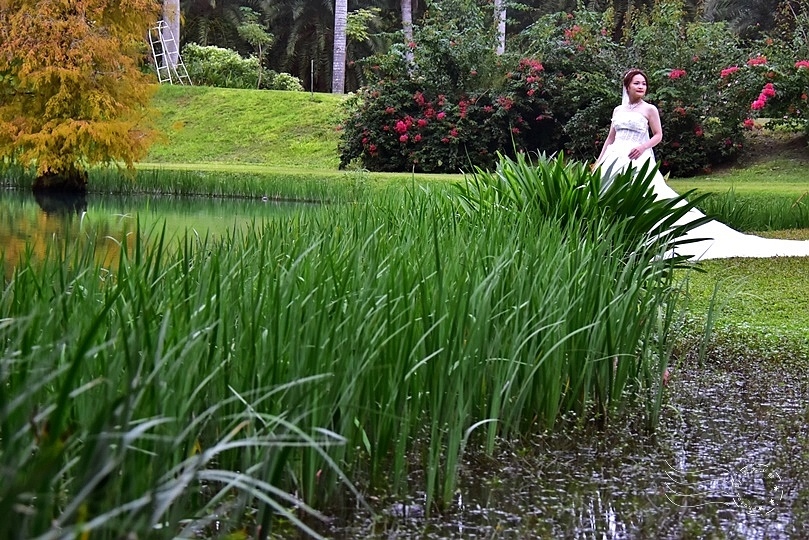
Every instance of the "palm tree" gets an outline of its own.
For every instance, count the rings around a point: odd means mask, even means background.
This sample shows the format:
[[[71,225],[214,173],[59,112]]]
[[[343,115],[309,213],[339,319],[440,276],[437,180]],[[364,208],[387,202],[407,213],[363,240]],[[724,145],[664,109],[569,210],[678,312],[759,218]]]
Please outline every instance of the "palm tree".
[[[504,54],[505,50],[506,24],[506,9],[505,0],[494,0],[494,8],[496,27],[497,29],[496,34],[497,38],[496,53],[500,55]]]
[[[347,8],[348,4],[347,0],[336,0],[334,12],[334,30],[333,53],[332,80],[332,93],[337,94],[344,94],[345,78],[346,56],[346,42]]]
[[[179,0],[164,0],[163,5],[162,16],[168,27],[172,40],[165,42],[164,61],[167,67],[174,69],[178,63],[180,34],[180,4]]]

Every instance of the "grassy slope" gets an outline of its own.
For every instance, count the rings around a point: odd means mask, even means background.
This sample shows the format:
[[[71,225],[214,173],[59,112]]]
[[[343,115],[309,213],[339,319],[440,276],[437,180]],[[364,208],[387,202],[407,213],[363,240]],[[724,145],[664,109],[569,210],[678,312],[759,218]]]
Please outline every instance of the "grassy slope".
[[[157,122],[167,134],[166,142],[153,148],[143,167],[159,166],[169,168],[261,173],[292,171],[331,179],[336,175],[339,114],[342,97],[318,94],[162,86],[153,103],[163,113]],[[809,325],[809,259],[784,259],[709,261],[700,264],[708,273],[692,275],[690,289],[694,313],[705,313],[715,283],[720,282],[719,302],[722,309],[717,325],[750,328],[758,332],[805,336]],[[686,179],[671,179],[673,189],[723,192],[733,189],[739,194],[761,192],[787,194],[797,198],[809,191],[809,177],[806,173],[809,157],[805,142],[794,138],[756,133],[750,139],[747,153],[738,166],[721,170],[709,175]],[[370,177],[383,181],[413,178],[410,174],[374,174]],[[418,176],[417,180],[458,180],[460,175]]]

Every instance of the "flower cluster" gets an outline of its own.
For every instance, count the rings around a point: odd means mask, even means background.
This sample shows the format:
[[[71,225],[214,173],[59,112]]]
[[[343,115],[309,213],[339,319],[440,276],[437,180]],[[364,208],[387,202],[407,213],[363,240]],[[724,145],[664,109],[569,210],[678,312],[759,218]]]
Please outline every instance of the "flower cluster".
[[[767,63],[767,57],[762,55],[761,55],[748,59],[747,65],[751,66],[755,66],[762,65]]]
[[[685,70],[681,69],[672,69],[668,75],[670,79],[677,79],[686,76],[687,72]]]
[[[752,102],[751,107],[752,110],[759,110],[763,109],[766,105],[768,98],[773,97],[777,94],[772,83],[766,83],[758,97]]]
[[[739,66],[734,65],[729,67],[722,70],[719,77],[723,79],[728,77],[734,73],[740,70]]]
[[[805,68],[809,69],[809,60],[800,60],[795,63],[795,68],[799,69],[801,68]]]

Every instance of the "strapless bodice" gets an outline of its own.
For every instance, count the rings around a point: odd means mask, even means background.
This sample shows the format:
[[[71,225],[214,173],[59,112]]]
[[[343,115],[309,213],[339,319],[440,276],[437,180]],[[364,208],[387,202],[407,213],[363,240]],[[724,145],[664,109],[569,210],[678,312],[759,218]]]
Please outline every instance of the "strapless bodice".
[[[619,143],[630,143],[634,145],[645,143],[650,139],[649,134],[649,127],[647,118],[641,112],[633,111],[619,110],[613,113],[612,121],[615,131],[615,141]]]

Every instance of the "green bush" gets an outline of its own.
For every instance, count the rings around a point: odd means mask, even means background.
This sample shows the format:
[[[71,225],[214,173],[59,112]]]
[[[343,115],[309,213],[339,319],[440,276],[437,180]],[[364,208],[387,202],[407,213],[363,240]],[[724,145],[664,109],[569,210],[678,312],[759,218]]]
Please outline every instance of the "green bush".
[[[620,84],[617,80],[624,66],[621,48],[611,40],[606,29],[611,27],[612,11],[602,13],[581,9],[571,13],[559,12],[541,17],[521,35],[521,46],[529,57],[539,58],[544,66],[551,113],[545,140],[536,146],[542,150],[551,152],[563,149],[570,155],[586,160],[597,156],[607,135],[612,111],[620,102]]]
[[[519,148],[536,149],[546,138],[550,118],[542,63],[531,59],[515,60],[501,59],[495,55],[493,37],[487,30],[482,13],[465,11],[448,2],[428,13],[424,26],[414,28],[414,42],[393,47],[388,54],[377,56],[366,62],[369,77],[376,80],[350,100],[339,148],[343,168],[353,163],[377,171],[455,172],[476,166],[487,167],[494,165],[498,150],[510,153]]]
[[[254,89],[258,87],[259,59],[252,56],[245,59],[234,50],[213,46],[201,46],[195,43],[188,43],[183,49],[182,54],[189,76],[194,84],[199,85],[229,88]],[[261,89],[302,91],[303,87],[299,79],[286,73],[278,73],[271,70],[263,70]]]
[[[724,68],[739,62],[746,54],[728,26],[723,23],[686,22],[686,15],[681,0],[664,0],[648,15],[636,17],[633,21],[628,56],[650,76],[650,101],[656,104],[660,113],[664,136],[661,143],[655,150],[662,169],[676,176],[688,176],[708,170],[713,166],[732,160],[741,149],[743,138],[743,121],[747,114],[748,102],[721,76]]]

